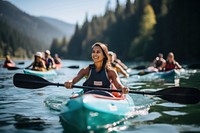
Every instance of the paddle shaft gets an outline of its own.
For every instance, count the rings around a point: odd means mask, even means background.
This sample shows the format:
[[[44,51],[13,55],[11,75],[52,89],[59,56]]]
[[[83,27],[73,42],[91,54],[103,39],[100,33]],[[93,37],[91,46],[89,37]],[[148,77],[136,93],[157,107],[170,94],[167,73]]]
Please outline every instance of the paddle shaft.
[[[200,100],[200,93],[199,89],[195,88],[185,87],[170,87],[172,88],[167,88],[153,92],[147,92],[130,90],[129,93],[139,94],[146,95],[154,95],[159,97],[165,100],[172,102],[174,102],[186,104],[195,104],[199,102]],[[32,75],[18,73],[14,75],[13,82],[16,87],[31,89],[36,89],[48,86],[48,85],[59,86],[64,86],[64,84],[57,83],[53,83],[46,80],[40,77]],[[98,90],[112,92],[122,92],[122,90],[114,90],[109,88],[93,87],[83,86],[73,85],[74,88],[80,88],[86,90]]]

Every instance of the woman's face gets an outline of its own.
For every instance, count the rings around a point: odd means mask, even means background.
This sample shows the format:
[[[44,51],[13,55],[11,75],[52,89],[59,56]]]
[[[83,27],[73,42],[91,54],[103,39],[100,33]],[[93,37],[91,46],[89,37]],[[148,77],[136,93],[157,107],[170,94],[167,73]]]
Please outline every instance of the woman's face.
[[[175,60],[174,59],[174,58],[173,54],[169,54],[168,56],[168,60],[171,61]]]
[[[40,57],[36,56],[35,57],[35,61],[38,62],[40,61]]]
[[[103,61],[104,57],[102,49],[98,46],[94,46],[92,52],[92,58],[94,62],[94,63]]]

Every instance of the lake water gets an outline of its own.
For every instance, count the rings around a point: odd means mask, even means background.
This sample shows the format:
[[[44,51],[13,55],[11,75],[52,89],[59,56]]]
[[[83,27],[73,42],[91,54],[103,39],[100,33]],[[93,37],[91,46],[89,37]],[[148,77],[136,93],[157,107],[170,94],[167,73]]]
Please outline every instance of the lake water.
[[[5,133],[33,133],[37,132],[44,133],[54,133],[73,132],[73,129],[65,128],[60,121],[59,114],[60,114],[59,109],[62,103],[67,101],[71,93],[79,89],[68,90],[63,87],[50,86],[35,90],[18,88],[13,85],[13,75],[16,73],[23,73],[23,69],[11,71],[0,67],[0,132]],[[136,112],[133,112],[134,116],[122,122],[121,124],[104,129],[100,129],[94,132],[114,132],[127,133],[131,132],[138,133],[186,133],[195,133],[200,132],[200,104],[188,105],[183,104],[171,103],[154,96],[141,95],[131,94],[136,106]],[[151,91],[155,91],[169,87],[176,86],[183,86],[200,88],[200,70],[187,70],[181,77],[171,81],[150,77],[143,78],[136,75],[126,79],[122,78],[122,82],[133,90],[144,91],[148,90]],[[49,81],[63,83],[76,75],[79,69],[61,68],[63,69],[57,70],[58,76],[48,79]],[[63,60],[63,66],[78,65],[82,68],[92,62],[87,61],[83,61]],[[31,61],[27,60],[24,65],[19,65],[17,66],[23,68],[31,63]],[[82,85],[83,80],[78,83],[78,85]],[[132,63],[128,64],[132,66]],[[135,71],[131,71],[133,74]]]

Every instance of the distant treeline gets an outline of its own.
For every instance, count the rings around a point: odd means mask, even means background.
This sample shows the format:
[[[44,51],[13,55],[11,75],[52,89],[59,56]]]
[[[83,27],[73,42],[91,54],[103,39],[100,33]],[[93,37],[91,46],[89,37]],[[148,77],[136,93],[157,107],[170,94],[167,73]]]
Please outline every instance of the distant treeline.
[[[9,55],[21,58],[31,58],[33,54],[34,53],[38,50],[45,49],[40,45],[41,43],[35,40],[28,37],[14,29],[9,26],[6,22],[0,21],[0,53],[0,57],[2,57],[6,55]]]
[[[110,10],[109,5],[109,1],[104,15],[105,16],[94,16],[90,22],[87,20],[87,15],[84,23],[80,28],[77,23],[75,32],[71,40],[66,40],[65,38],[62,40],[55,39],[52,43],[51,51],[54,53],[58,53],[62,56],[66,58],[79,59],[90,59],[90,55],[91,45],[96,42],[99,41],[107,44],[110,50],[116,52],[121,59],[128,60],[151,60],[158,54],[156,53],[162,52],[166,58],[167,53],[171,51],[175,53],[175,56],[177,60],[188,62],[199,60],[200,56],[200,36],[200,21],[199,17],[200,11],[200,5],[198,0],[191,0],[193,1],[185,0],[137,0],[133,3],[129,0],[127,1],[125,6],[120,5],[118,0],[117,1],[117,5],[114,11]]]

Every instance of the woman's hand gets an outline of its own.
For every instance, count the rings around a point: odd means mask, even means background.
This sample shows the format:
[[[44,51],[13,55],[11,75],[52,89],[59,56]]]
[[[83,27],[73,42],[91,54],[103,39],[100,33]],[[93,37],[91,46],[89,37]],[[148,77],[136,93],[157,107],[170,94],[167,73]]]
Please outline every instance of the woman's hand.
[[[129,92],[129,88],[127,87],[123,87],[122,90],[123,95],[124,94],[128,94]]]
[[[66,88],[71,89],[73,88],[73,84],[72,80],[70,80],[64,83],[64,84]]]

